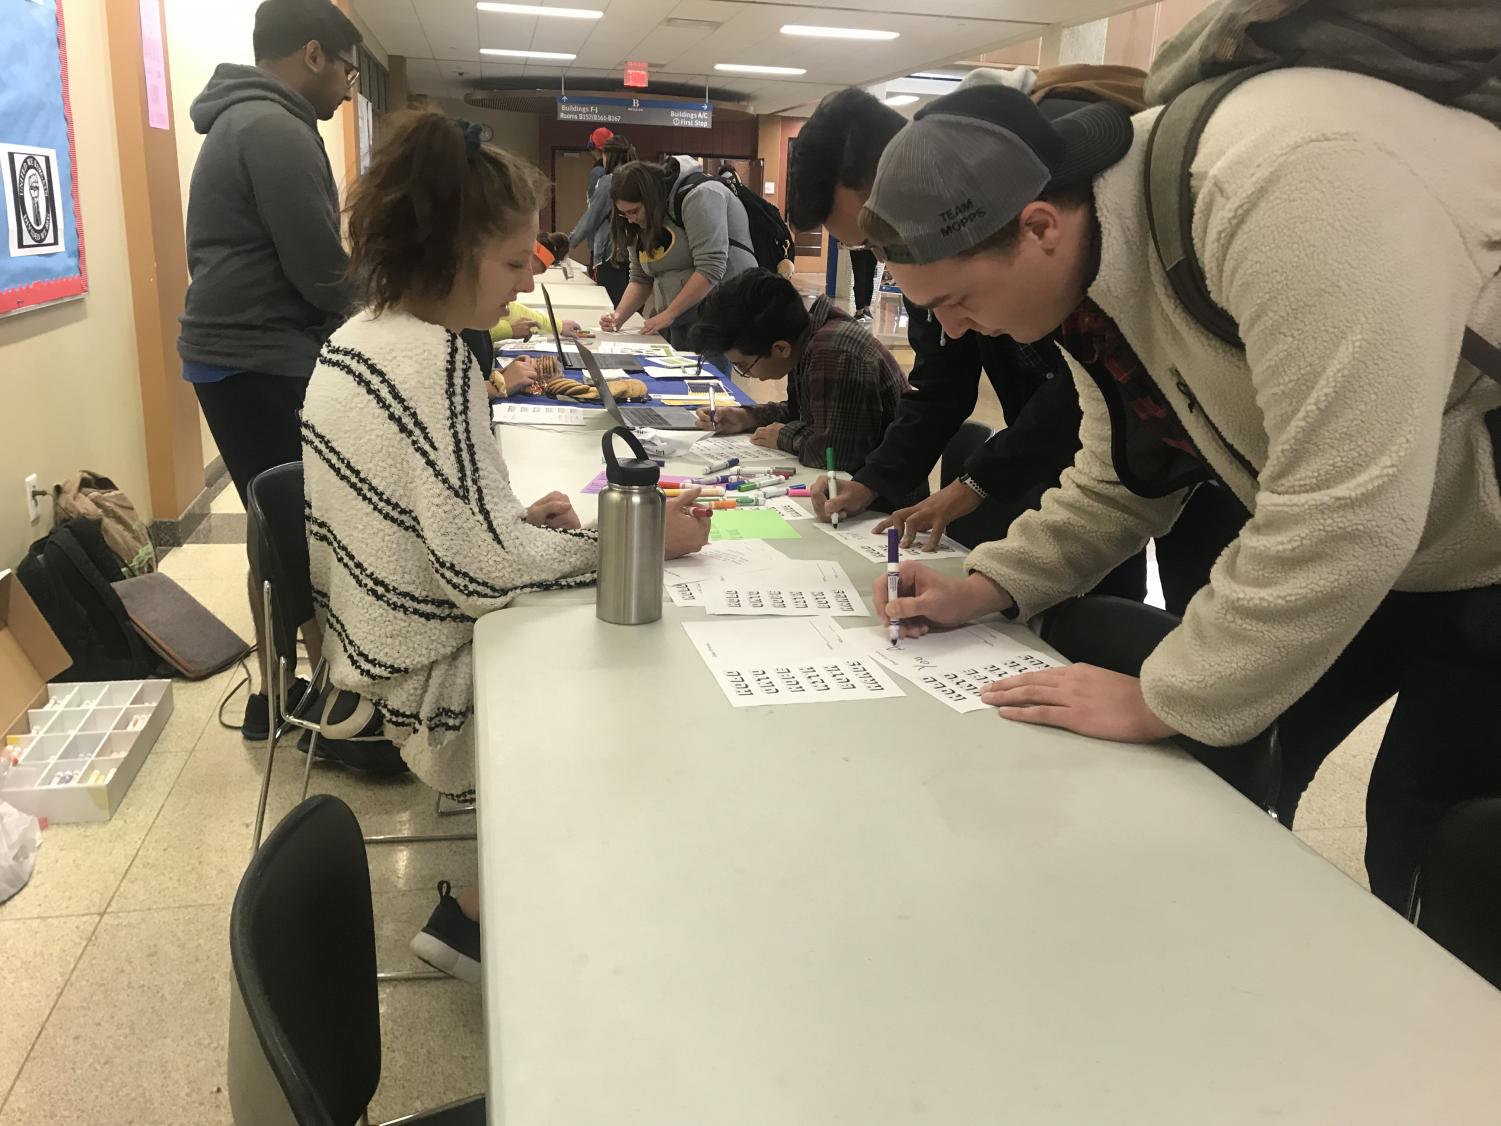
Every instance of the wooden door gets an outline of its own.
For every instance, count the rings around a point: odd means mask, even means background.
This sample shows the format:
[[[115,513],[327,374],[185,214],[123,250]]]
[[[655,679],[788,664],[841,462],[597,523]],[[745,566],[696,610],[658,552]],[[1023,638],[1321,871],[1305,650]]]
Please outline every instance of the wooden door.
[[[593,166],[592,154],[586,151],[553,149],[553,180],[555,185],[553,199],[553,229],[568,234],[583,215],[587,207],[587,190],[589,174]],[[590,249],[587,240],[574,254],[576,260],[590,264]]]

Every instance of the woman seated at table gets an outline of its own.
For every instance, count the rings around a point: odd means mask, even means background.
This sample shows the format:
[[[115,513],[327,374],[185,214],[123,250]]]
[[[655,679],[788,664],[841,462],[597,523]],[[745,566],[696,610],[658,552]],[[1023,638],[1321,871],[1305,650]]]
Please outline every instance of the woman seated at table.
[[[552,321],[546,314],[532,309],[518,301],[511,301],[507,307],[502,318],[489,332],[493,343],[514,340],[527,340],[537,333],[549,338],[553,331]],[[538,372],[534,361],[527,357],[519,357],[495,372],[491,379],[492,385],[499,394],[507,396],[528,390],[538,382]],[[533,251],[532,268],[534,275],[540,275],[555,263],[565,259],[569,249],[567,236],[557,232],[540,232]],[[583,331],[579,322],[565,319],[557,326],[562,334],[573,335]]]
[[[724,283],[701,304],[694,336],[696,348],[706,354],[724,353],[741,377],[765,381],[788,380],[786,401],[718,409],[713,420],[706,408],[698,412],[699,427],[723,434],[751,433],[754,444],[784,451],[806,466],[825,469],[828,450],[833,450],[835,469],[850,475],[862,468],[868,455],[879,446],[909,385],[893,355],[864,327],[820,294],[808,304],[789,280],[759,267]],[[912,496],[875,499],[872,507],[887,512],[920,501],[929,491],[924,483]]]
[[[699,305],[718,284],[756,266],[745,208],[724,184],[712,179],[698,183],[678,197],[686,178],[702,171],[700,164],[687,157],[668,157],[662,164],[628,163],[611,176],[610,192],[615,209],[613,236],[617,247],[626,248],[630,266],[630,285],[612,313],[600,318],[604,331],[617,331],[639,310],[647,318],[641,332],[662,334],[675,348],[687,349]]]
[[[414,774],[441,793],[470,797],[474,778],[472,645],[474,620],[524,594],[592,583],[599,551],[595,532],[583,529],[567,497],[555,491],[527,508],[513,495],[498,445],[492,438],[484,375],[458,336],[463,329],[492,325],[519,292],[531,291],[537,213],[547,184],[527,162],[479,142],[478,130],[436,113],[422,113],[399,124],[353,190],[349,211],[351,271],[365,308],[332,335],[313,374],[302,413],[310,571],[333,686],[368,701]],[[473,891],[453,900],[444,884],[433,917],[412,948],[435,966],[472,981],[478,978],[477,903]],[[669,503],[665,552],[674,557],[698,551],[707,541],[708,522],[692,514],[692,493]]]

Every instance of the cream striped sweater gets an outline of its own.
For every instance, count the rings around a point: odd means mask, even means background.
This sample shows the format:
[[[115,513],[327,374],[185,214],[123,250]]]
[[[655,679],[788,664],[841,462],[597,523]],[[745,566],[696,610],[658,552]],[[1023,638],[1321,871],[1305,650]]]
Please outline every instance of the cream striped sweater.
[[[307,527],[314,598],[334,685],[370,697],[414,773],[442,793],[465,793],[473,784],[471,648],[474,620],[526,592],[588,584],[598,561],[593,531],[555,531],[527,525],[490,428],[485,383],[461,338],[445,329],[398,312],[379,316],[357,315],[329,339],[310,382],[302,415]]]

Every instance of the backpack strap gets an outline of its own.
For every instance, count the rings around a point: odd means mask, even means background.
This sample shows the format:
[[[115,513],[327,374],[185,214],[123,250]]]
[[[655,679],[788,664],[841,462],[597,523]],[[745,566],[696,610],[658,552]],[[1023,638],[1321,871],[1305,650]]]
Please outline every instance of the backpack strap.
[[[123,602],[113,587],[102,578],[97,567],[71,529],[64,525],[54,529],[49,538],[63,553],[115,619],[124,635],[134,663],[140,668],[150,669],[155,663],[142,639],[130,619]]]
[[[1192,162],[1209,119],[1224,99],[1248,79],[1284,65],[1280,60],[1238,70],[1198,83],[1171,100],[1160,112],[1154,124],[1147,144],[1145,192],[1149,222],[1155,250],[1175,295],[1193,318],[1218,339],[1239,348],[1241,344],[1236,321],[1213,300],[1193,242],[1194,202],[1191,181]]]
[[[1478,370],[1501,383],[1501,348],[1488,340],[1472,329],[1466,328],[1462,343],[1461,355]]]
[[[683,227],[682,212],[685,199],[690,192],[702,184],[714,179],[704,172],[700,171],[685,176],[674,195],[669,217],[679,228]]]

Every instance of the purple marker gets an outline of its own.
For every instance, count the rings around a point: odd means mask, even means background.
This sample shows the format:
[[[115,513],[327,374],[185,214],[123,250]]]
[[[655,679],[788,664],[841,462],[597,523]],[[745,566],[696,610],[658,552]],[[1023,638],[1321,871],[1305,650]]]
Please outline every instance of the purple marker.
[[[888,604],[899,597],[900,585],[900,533],[895,526],[887,530],[887,582]],[[890,646],[897,647],[901,634],[901,621],[893,617],[889,620],[888,633]]]

